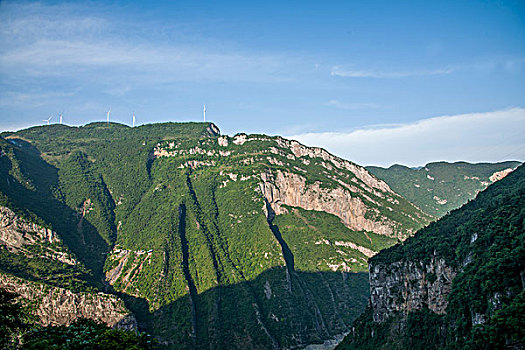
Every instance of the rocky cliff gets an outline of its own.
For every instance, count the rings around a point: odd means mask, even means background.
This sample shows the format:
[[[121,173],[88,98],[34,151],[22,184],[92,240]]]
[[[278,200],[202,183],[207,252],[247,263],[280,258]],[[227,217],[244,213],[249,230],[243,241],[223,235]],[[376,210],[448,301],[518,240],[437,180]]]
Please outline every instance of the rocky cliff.
[[[412,311],[428,308],[437,314],[444,314],[448,305],[447,298],[451,291],[452,281],[457,273],[456,268],[447,265],[446,260],[432,256],[429,262],[417,261],[399,261],[389,264],[369,263],[370,279],[370,303],[373,310],[373,321],[379,323],[384,321],[390,316],[396,313],[400,313],[406,316]]]
[[[37,257],[55,260],[71,265],[77,264],[76,260],[64,245],[62,241],[54,231],[32,222],[17,215],[10,209],[4,206],[0,206],[0,244],[13,253],[22,254],[29,258]]]
[[[476,199],[425,228],[404,242],[381,252],[369,261],[371,295],[368,310],[353,324],[353,330],[341,345],[341,349],[401,348],[462,348],[466,349],[497,348],[521,349],[525,347],[525,330],[523,326],[523,316],[525,312],[525,261],[524,257],[525,227],[525,167],[522,165],[479,194]]]
[[[0,273],[0,287],[8,291],[18,294],[21,299],[23,304],[30,309],[32,314],[36,317],[37,323],[44,325],[68,325],[80,318],[86,318],[105,323],[109,326],[127,329],[136,329],[137,325],[135,318],[125,306],[122,300],[115,296],[103,293],[75,293],[69,290],[26,280]]]
[[[278,147],[268,147],[268,152],[279,157],[267,157],[268,161],[274,165],[281,166],[288,165],[292,171],[284,171],[280,169],[267,169],[260,174],[260,189],[263,195],[274,211],[278,215],[286,211],[283,205],[301,208],[307,210],[323,211],[339,217],[344,224],[352,230],[373,232],[382,235],[404,239],[415,232],[409,225],[398,225],[400,216],[411,223],[428,222],[429,217],[410,204],[408,209],[405,199],[393,192],[386,183],[370,174],[365,168],[335,156],[320,148],[305,146],[296,141],[278,137],[274,140]],[[325,179],[317,177],[313,180],[309,174],[309,169],[320,167],[320,172]],[[245,135],[239,135],[232,142],[243,144],[251,139]],[[401,214],[396,219],[389,217],[388,212],[395,212]],[[300,161],[300,165],[290,166],[290,161]]]
[[[93,292],[75,292],[71,290],[33,281],[0,271],[0,287],[14,293],[18,294],[23,304],[30,309],[37,323],[44,325],[68,325],[80,318],[87,318],[106,323],[108,326],[129,329],[136,329],[136,321],[134,317],[119,298],[113,295]],[[0,206],[0,246],[7,251],[12,260],[21,259],[30,265],[37,266],[41,263],[43,269],[58,263],[70,265],[68,274],[82,268],[77,260],[67,248],[56,232],[19,215],[6,206]],[[9,267],[2,260],[2,270],[20,270],[12,261]],[[39,278],[31,273],[21,273],[26,277]],[[54,272],[50,268],[49,273]]]
[[[55,125],[33,128],[3,135],[8,139],[0,139],[0,148],[7,154],[0,159],[0,199],[33,213],[53,228],[51,243],[28,228],[13,230],[0,251],[0,269],[11,275],[69,290],[103,289],[101,281],[105,278],[109,288],[124,295],[142,329],[155,336],[168,348],[236,348],[240,349],[299,348],[335,339],[349,330],[349,325],[365,306],[369,291],[366,264],[369,257],[428,224],[430,218],[360,166],[334,156],[322,149],[306,147],[295,141],[264,135],[219,136],[218,127],[208,123],[164,123],[133,128],[113,123],[95,123],[80,127]],[[77,263],[69,265],[40,253],[48,246],[56,250],[59,237]],[[69,295],[69,305],[76,305],[76,299]]]
[[[259,174],[262,181],[260,187],[262,193],[265,198],[270,204],[277,215],[281,214],[288,211],[282,205],[302,208],[308,210],[324,211],[338,216],[349,229],[360,231],[368,231],[389,236],[394,236],[394,231],[395,223],[385,218],[369,219],[367,213],[370,209],[362,200],[347,189],[342,186],[334,188],[322,188],[322,183],[316,183],[308,185],[305,177],[297,174],[278,170],[274,173],[270,171]],[[358,191],[356,186],[352,186],[352,190]]]

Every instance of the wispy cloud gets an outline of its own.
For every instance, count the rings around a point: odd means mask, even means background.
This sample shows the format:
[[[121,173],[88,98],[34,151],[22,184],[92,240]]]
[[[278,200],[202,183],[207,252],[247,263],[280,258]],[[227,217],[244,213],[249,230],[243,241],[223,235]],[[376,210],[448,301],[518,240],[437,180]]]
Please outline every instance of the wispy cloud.
[[[126,30],[130,27],[130,23],[112,22],[106,18],[107,14],[98,14],[88,11],[83,15],[82,7],[64,4],[56,6],[37,4],[19,5],[15,3],[8,3],[0,13],[0,57],[1,74],[9,76],[13,75],[35,77],[72,76],[97,80],[108,75],[106,70],[111,70],[111,75],[126,80],[138,80],[142,83],[162,83],[188,80],[247,81],[282,81],[289,80],[286,67],[298,65],[296,59],[285,55],[252,53],[197,43],[191,44],[173,41],[160,41],[152,42],[142,35],[148,31],[123,35],[122,31]]]
[[[481,73],[498,71],[502,71],[511,74],[519,73],[525,65],[525,57],[518,57],[503,56],[499,57],[483,57],[477,58],[471,62],[465,62],[451,65],[444,67],[432,69],[391,70],[378,69],[374,68],[370,69],[364,69],[356,68],[355,65],[336,65],[331,68],[330,75],[335,76],[349,78],[363,78],[390,79],[412,77],[434,76],[439,75],[446,75],[462,71],[481,72]]]
[[[499,161],[507,159],[525,160],[525,108],[513,108],[494,112],[479,113],[445,116],[423,119],[412,123],[392,126],[384,126],[360,129],[349,132],[331,132],[298,134],[289,136],[308,145],[323,147],[338,155],[364,165],[377,165],[386,166],[397,163],[413,166],[422,165],[430,161],[457,161],[462,160],[474,162],[489,161]]]
[[[279,73],[284,64],[290,60],[285,57],[243,54],[237,53],[206,53],[187,47],[162,47],[150,45],[130,45],[126,43],[112,42],[93,42],[62,40],[49,40],[45,39],[19,48],[0,53],[0,65],[7,68],[33,76],[63,76],[68,75],[73,71],[80,73],[84,70],[98,70],[112,68],[115,73],[122,72],[128,73],[128,78],[134,78],[130,73],[136,72],[141,74],[141,82],[144,76],[162,81],[201,80],[254,81],[266,81],[287,80],[285,76]]]
[[[4,92],[0,98],[0,106],[6,106],[17,107],[27,105],[29,104],[36,107],[41,106],[47,104],[50,100],[73,96],[76,93],[72,91],[70,92],[28,92],[24,93],[14,92],[6,91],[8,92]]]
[[[374,103],[345,103],[334,99],[330,99],[326,104],[328,106],[334,107],[339,109],[350,110],[372,109],[379,108],[379,105]]]
[[[420,76],[443,75],[454,73],[455,69],[451,67],[429,70],[418,70],[396,71],[386,71],[374,69],[353,69],[349,67],[339,66],[332,67],[330,75],[335,76],[350,78],[376,78],[380,79],[397,78],[411,77]]]

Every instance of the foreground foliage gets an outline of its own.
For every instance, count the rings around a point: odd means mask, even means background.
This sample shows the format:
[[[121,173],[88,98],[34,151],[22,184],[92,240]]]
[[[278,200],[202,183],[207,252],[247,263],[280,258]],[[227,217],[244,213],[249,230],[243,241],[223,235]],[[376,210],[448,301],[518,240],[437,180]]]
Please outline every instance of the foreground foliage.
[[[91,350],[109,350],[113,349],[120,350],[149,350],[155,348],[156,341],[147,334],[129,330],[113,329],[101,323],[86,319],[80,319],[68,326],[50,326],[44,327],[34,323],[35,319],[30,315],[30,311],[24,308],[18,299],[18,295],[0,288],[0,348],[5,349],[20,349]]]
[[[47,349],[58,350],[146,350],[155,348],[155,340],[145,333],[137,333],[133,331],[118,329],[112,329],[103,324],[91,320],[83,319],[79,319],[69,326],[57,326],[39,327],[28,332],[23,335],[23,340],[22,349],[33,350]]]
[[[16,300],[17,295],[1,288],[0,289],[0,348],[5,349],[14,348],[17,343],[17,337],[26,327],[21,311],[22,307]]]

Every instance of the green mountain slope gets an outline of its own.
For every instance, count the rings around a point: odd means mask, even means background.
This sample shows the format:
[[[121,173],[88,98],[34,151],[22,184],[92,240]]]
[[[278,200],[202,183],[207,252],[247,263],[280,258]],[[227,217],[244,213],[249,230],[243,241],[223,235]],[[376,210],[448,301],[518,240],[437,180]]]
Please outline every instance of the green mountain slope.
[[[163,345],[170,348],[295,348],[339,337],[348,330],[351,322],[363,310],[368,296],[366,261],[381,249],[405,239],[432,219],[359,166],[336,157],[321,149],[306,147],[294,141],[262,135],[219,136],[215,124],[198,123],[149,125],[133,128],[117,124],[95,123],[75,128],[59,125],[32,128],[14,133],[4,133],[0,139],[2,152],[0,172],[7,181],[0,181],[0,190],[7,206],[20,215],[33,216],[57,232],[66,247],[87,270],[84,280],[87,287],[113,292],[122,297],[136,316],[140,327],[158,337]],[[24,277],[22,270],[12,272]]]
[[[505,176],[509,171],[519,166],[521,162],[509,161],[498,163],[484,163],[472,164],[464,162],[449,163],[445,162],[430,163],[418,169],[410,168],[400,165],[394,165],[388,168],[370,166],[366,169],[387,183],[395,191],[413,203],[428,214],[439,218],[452,210],[460,207],[472,199],[489,185]]]
[[[345,349],[484,349],[524,348],[525,344],[525,285],[524,281],[525,261],[525,166],[522,165],[503,179],[495,183],[466,205],[425,228],[403,243],[383,251],[370,260],[371,305],[353,326],[354,330],[338,348]]]

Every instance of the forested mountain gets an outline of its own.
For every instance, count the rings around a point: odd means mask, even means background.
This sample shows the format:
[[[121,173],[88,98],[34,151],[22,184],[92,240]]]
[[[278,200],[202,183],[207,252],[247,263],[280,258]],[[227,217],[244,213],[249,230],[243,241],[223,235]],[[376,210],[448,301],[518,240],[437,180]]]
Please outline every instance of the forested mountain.
[[[474,164],[463,162],[450,163],[444,162],[429,163],[419,168],[410,168],[397,164],[387,168],[371,166],[366,167],[368,171],[384,181],[395,191],[410,201],[428,214],[440,218],[452,210],[460,207],[472,199],[481,191],[491,184],[501,179],[518,166],[521,162],[509,161],[497,163],[482,163]]]
[[[263,135],[220,136],[218,128],[210,123],[164,123],[133,128],[113,123],[94,123],[81,127],[55,125],[36,127],[12,133],[3,133],[0,139],[0,212],[6,224],[1,227],[0,271],[5,281],[30,281],[27,285],[39,284],[41,289],[54,288],[82,295],[99,295],[103,291],[123,299],[138,321],[138,326],[158,338],[163,348],[297,348],[341,337],[364,308],[369,294],[367,260],[379,251],[409,237],[432,219],[362,167],[336,157],[321,149],[306,147],[295,141]],[[129,311],[122,307],[115,313],[125,316]],[[82,300],[86,298],[73,296],[71,300]]]
[[[369,261],[371,296],[369,307],[353,325],[353,330],[338,349],[523,349],[525,344],[525,166],[522,165],[503,179],[491,185],[474,200],[425,228],[404,242],[381,252]]]

